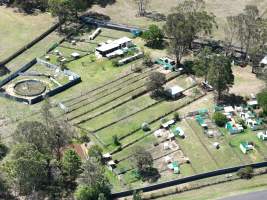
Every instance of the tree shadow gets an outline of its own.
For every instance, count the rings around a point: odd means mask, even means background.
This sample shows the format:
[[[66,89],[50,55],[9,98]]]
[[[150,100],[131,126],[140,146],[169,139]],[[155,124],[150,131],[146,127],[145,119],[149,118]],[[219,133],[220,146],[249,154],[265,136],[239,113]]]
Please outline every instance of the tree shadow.
[[[146,12],[144,16],[147,18],[152,20],[153,21],[157,22],[166,21],[167,18],[166,15],[163,14],[156,11],[151,11],[153,12]]]
[[[6,75],[10,73],[10,71],[6,66],[2,66],[0,63],[0,77]]]
[[[157,180],[161,177],[159,172],[157,168],[150,168],[150,169],[144,172],[143,172],[140,174],[141,178],[142,181],[144,182],[148,181],[146,182],[152,183],[157,182]]]
[[[222,104],[234,106],[239,105],[245,104],[246,102],[244,98],[244,97],[238,95],[232,94],[226,94],[228,95],[223,95],[221,100],[220,103]]]
[[[117,0],[96,0],[96,4],[97,4],[101,7],[105,7],[109,5],[111,5],[117,2],[115,1]]]
[[[88,12],[83,16],[85,17],[89,17],[100,20],[109,21],[112,19],[107,15],[101,13],[90,11]]]

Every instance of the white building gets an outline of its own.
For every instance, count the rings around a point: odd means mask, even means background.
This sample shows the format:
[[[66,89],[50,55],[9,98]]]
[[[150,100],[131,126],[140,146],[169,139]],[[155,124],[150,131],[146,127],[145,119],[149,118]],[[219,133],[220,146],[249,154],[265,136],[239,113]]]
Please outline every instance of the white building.
[[[100,54],[101,56],[106,57],[108,53],[109,54],[119,49],[126,48],[133,46],[132,40],[130,38],[126,37],[122,37],[122,38],[115,40],[109,43],[102,44],[102,45],[96,48],[96,52]]]
[[[165,90],[168,96],[169,96],[173,99],[176,99],[182,96],[182,92],[185,90],[183,88],[177,85],[174,86],[166,88],[166,90]]]

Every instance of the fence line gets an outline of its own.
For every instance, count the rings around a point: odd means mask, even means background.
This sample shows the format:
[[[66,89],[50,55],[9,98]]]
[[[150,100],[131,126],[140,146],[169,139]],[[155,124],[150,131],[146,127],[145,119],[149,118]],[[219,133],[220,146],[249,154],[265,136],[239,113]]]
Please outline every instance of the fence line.
[[[2,61],[0,62],[0,66],[4,66],[5,65],[23,53],[27,50],[32,47],[40,41],[56,30],[61,24],[59,23],[57,23],[51,27],[45,32],[43,33],[39,36],[33,40],[17,51]]]
[[[148,192],[156,190],[162,189],[173,186],[191,182],[204,179],[218,176],[236,172],[242,168],[249,166],[253,168],[260,168],[267,167],[267,161],[263,162],[244,165],[233,167],[221,169],[209,172],[204,173],[182,178],[161,183],[143,187],[135,189],[124,191],[112,194],[112,198],[120,198],[132,195],[134,191],[139,191]]]

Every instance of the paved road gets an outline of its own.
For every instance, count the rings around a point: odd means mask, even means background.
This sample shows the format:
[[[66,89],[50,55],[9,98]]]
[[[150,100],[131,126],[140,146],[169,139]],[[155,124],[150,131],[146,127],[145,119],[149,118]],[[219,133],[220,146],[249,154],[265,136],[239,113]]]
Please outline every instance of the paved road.
[[[236,196],[234,196],[222,199],[220,200],[267,200],[267,190],[263,191],[255,192],[252,193],[244,194]]]

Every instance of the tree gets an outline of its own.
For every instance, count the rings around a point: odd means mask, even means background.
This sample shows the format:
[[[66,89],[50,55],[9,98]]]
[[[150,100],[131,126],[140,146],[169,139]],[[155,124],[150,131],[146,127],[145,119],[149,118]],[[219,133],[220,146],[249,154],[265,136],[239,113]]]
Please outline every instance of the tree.
[[[192,43],[196,36],[203,35],[208,35],[212,33],[213,28],[218,26],[216,25],[215,17],[212,13],[210,14],[203,10],[205,3],[202,1],[187,0],[178,5],[176,12],[168,15],[166,23],[164,27],[165,32],[169,39],[169,51],[176,56],[176,63],[178,67],[182,58],[186,52],[187,49],[190,48]]]
[[[220,127],[224,127],[227,122],[228,121],[226,116],[223,114],[219,112],[215,112],[213,115],[213,120],[215,121],[216,125]]]
[[[212,57],[209,70],[208,73],[207,79],[210,85],[212,85],[215,90],[217,91],[218,99],[220,101],[222,96],[222,92],[227,90],[233,85],[234,81],[234,77],[231,66],[231,62],[230,59],[223,55],[216,55]]]
[[[143,64],[148,67],[152,67],[154,63],[153,62],[151,56],[149,52],[145,52],[144,55],[143,60]]]
[[[249,55],[249,57],[253,64],[257,64],[259,60],[264,54],[265,49],[264,45],[267,41],[267,25],[266,27],[267,20],[263,18],[258,9],[256,5],[247,5],[243,11],[243,12],[235,16],[231,16],[227,18],[227,25],[226,38],[230,38],[230,40],[236,39],[235,40],[240,43],[241,49],[244,53],[244,58],[247,59]]]
[[[88,150],[88,156],[94,158],[95,158],[100,162],[102,162],[102,157],[103,159],[102,153],[103,155],[103,150],[100,146],[96,145],[92,145]]]
[[[162,93],[164,89],[163,86],[166,82],[166,77],[163,73],[157,72],[153,72],[149,75],[149,79],[147,83],[147,89],[148,91],[152,91],[152,94],[160,94]]]
[[[88,195],[86,200],[94,200],[98,199],[98,198],[101,193],[108,199],[109,199],[111,192],[110,188],[110,184],[108,180],[105,175],[105,170],[101,163],[96,159],[91,158],[85,161],[82,166],[83,171],[80,175],[78,179],[79,186],[75,193],[76,198],[79,199],[77,193],[81,193],[82,192],[78,192],[82,190],[84,194]],[[89,191],[88,187],[89,188],[91,189]]]
[[[197,59],[194,63],[193,68],[194,73],[198,76],[204,77],[206,83],[207,79],[208,73],[210,67],[212,55],[213,55],[212,52],[211,48],[207,47],[205,47],[205,48],[201,50],[197,57]]]
[[[113,144],[116,146],[117,146],[121,145],[119,139],[117,135],[113,135],[112,140],[113,140]]]
[[[142,177],[144,177],[148,175],[153,167],[153,158],[151,154],[143,148],[142,147],[138,147],[134,149],[133,158],[133,160],[134,164],[138,171],[138,174]]]
[[[38,190],[45,184],[47,180],[46,171],[46,164],[45,157],[38,151],[34,145],[25,143],[23,144],[15,145],[10,154],[5,160],[3,167],[4,172],[7,174],[9,180],[18,188],[20,193],[25,194],[30,194],[34,190]]]
[[[237,172],[237,175],[242,179],[251,179],[253,176],[253,168],[249,166],[246,167],[242,168]]]
[[[72,182],[76,181],[75,180],[81,172],[81,160],[79,156],[74,150],[70,149],[64,152],[63,160],[62,161],[62,165],[64,174],[68,180],[67,181],[72,183]]]
[[[75,199],[80,200],[93,200],[94,197],[95,199],[95,195],[93,189],[93,188],[90,187],[85,185],[79,185],[74,194],[75,198]]]
[[[257,95],[257,99],[260,106],[262,107],[263,111],[264,114],[267,115],[267,90],[265,90],[261,92]]]
[[[140,191],[136,191],[136,189],[133,194],[133,200],[142,200],[141,192]]]
[[[1,140],[0,142],[0,162],[7,154],[9,149],[8,148],[5,144],[1,143]]]
[[[141,16],[145,16],[146,12],[146,8],[147,8],[150,2],[150,0],[135,0],[133,1],[137,4],[138,8],[138,15]]]
[[[39,151],[43,153],[47,153],[48,151],[48,142],[49,142],[47,138],[48,132],[47,128],[40,122],[34,121],[27,121],[19,123],[15,131],[13,136],[14,140],[15,141],[19,143],[25,143],[34,144],[38,150]]]
[[[164,34],[162,30],[156,25],[150,25],[148,30],[144,31],[141,37],[145,41],[147,46],[154,48],[161,48],[163,45]]]
[[[61,25],[64,21],[69,21],[78,20],[78,13],[86,10],[86,8],[93,3],[92,1],[82,0],[48,0],[49,9],[50,9],[52,15],[58,17],[58,20]]]

